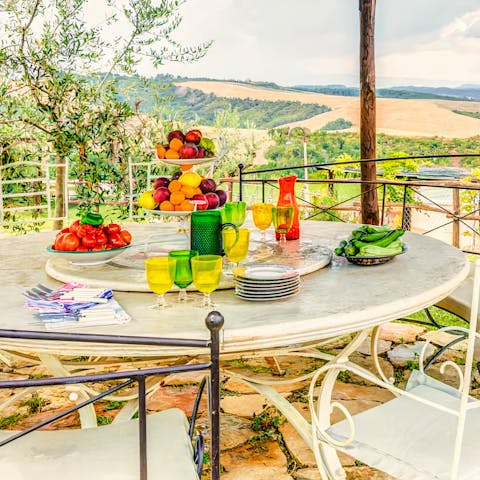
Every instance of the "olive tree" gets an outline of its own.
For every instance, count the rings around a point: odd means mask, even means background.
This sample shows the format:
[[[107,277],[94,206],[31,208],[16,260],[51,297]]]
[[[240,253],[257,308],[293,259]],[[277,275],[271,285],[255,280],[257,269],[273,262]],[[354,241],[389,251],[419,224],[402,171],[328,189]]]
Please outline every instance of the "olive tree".
[[[73,158],[78,161],[80,176],[99,172],[98,165],[107,159],[110,163],[122,155],[121,141],[125,136],[125,121],[135,113],[134,109],[118,100],[113,75],[117,73],[133,73],[141,62],[148,60],[156,69],[166,61],[190,62],[202,57],[210,46],[207,42],[194,47],[182,46],[172,36],[182,20],[179,9],[185,0],[125,0],[121,2],[112,0],[0,0],[0,127],[20,123],[33,134],[47,140],[58,165]],[[64,206],[63,191],[64,169],[56,168],[56,216],[61,216]],[[95,8],[96,19],[88,19],[88,9]]]

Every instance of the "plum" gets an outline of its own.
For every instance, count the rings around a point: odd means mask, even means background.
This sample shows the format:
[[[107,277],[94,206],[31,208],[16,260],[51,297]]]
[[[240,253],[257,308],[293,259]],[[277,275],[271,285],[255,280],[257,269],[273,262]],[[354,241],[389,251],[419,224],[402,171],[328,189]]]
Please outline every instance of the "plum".
[[[181,159],[187,159],[196,158],[198,153],[198,150],[196,145],[192,143],[185,143],[178,151],[179,155]]]
[[[174,180],[178,180],[183,173],[181,170],[178,170],[172,174],[172,178],[170,179]]]
[[[206,193],[205,196],[207,198],[208,204],[208,209],[214,209],[219,207],[220,202],[219,198],[217,194],[212,192],[208,192],[210,193]]]
[[[164,177],[158,177],[155,181],[153,187],[155,189],[162,187],[166,187],[167,188],[170,182],[170,181],[168,178]]]
[[[227,194],[224,190],[220,189],[213,192],[218,196],[219,200],[219,207],[223,206],[226,203],[227,199]]]
[[[198,211],[203,210],[207,210],[207,209],[209,205],[208,198],[203,194],[197,194],[193,196],[192,200],[197,201],[196,206],[196,210]]]
[[[201,181],[200,186],[199,186],[203,194],[204,193],[215,192],[216,188],[217,188],[216,184],[214,180],[210,178],[206,178]]]
[[[191,130],[186,133],[185,136],[185,141],[187,142],[191,142],[198,145],[200,142],[202,138],[202,134],[200,130],[194,129],[196,130]]]
[[[165,187],[158,187],[153,194],[153,200],[158,204],[162,203],[164,201],[169,199],[170,197],[170,191]]]
[[[173,138],[177,138],[178,139],[183,143],[185,138],[183,132],[180,130],[174,130],[169,133],[167,139],[169,144]]]

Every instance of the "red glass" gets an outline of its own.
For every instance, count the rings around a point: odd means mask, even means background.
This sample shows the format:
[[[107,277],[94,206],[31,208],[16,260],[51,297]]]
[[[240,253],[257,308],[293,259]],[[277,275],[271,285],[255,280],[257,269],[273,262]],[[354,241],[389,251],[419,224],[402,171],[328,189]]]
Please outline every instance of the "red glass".
[[[278,179],[280,191],[277,206],[290,206],[294,208],[294,214],[293,225],[286,235],[286,240],[294,240],[299,239],[300,235],[299,218],[299,210],[295,195],[295,184],[297,177],[293,175],[291,176],[282,177]],[[280,233],[276,233],[277,241],[280,237]]]

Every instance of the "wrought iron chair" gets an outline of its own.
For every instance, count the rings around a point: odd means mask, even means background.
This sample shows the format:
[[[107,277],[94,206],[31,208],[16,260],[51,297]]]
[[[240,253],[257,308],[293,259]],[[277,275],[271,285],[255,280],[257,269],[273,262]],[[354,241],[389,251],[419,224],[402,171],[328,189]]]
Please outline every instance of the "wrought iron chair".
[[[0,330],[0,338],[11,338],[35,339],[40,341],[91,342],[96,343],[150,345],[173,348],[181,354],[182,348],[202,352],[209,351],[209,359],[202,363],[165,366],[79,376],[0,381],[0,388],[8,389],[94,382],[109,382],[109,388],[96,396],[22,431],[0,431],[0,468],[3,478],[18,480],[36,477],[53,479],[64,478],[71,480],[90,478],[105,480],[146,480],[150,478],[170,480],[198,480],[201,475],[204,455],[203,438],[200,433],[193,441],[195,419],[201,395],[206,384],[209,397],[211,480],[219,480],[219,333],[223,323],[223,315],[214,311],[208,314],[205,321],[210,333],[210,340],[137,337],[7,330]],[[45,431],[39,429],[56,421],[77,410],[127,386],[137,383],[139,400],[138,418],[95,428]],[[200,385],[190,422],[181,410],[174,408],[146,415],[146,393],[145,384],[148,377],[171,373],[202,371],[209,372]]]
[[[310,387],[310,404],[313,426],[313,447],[323,480],[345,478],[343,470],[335,454],[335,450],[340,450],[369,465],[400,479],[410,480],[445,479],[480,479],[480,462],[478,454],[478,433],[480,429],[480,402],[469,395],[472,371],[475,338],[480,336],[476,333],[480,287],[480,261],[476,261],[470,313],[470,322],[468,330],[460,327],[445,327],[443,331],[460,333],[469,339],[464,371],[452,361],[444,362],[443,368],[447,367],[454,368],[460,379],[458,390],[426,375],[424,358],[427,347],[427,342],[420,357],[419,370],[412,373],[405,391],[380,379],[364,369],[345,361],[333,361],[317,371]],[[341,370],[348,370],[379,386],[385,387],[397,395],[394,399],[379,406],[352,416],[343,405],[332,401],[329,406],[332,384]],[[343,421],[330,426],[330,408],[339,408],[346,417]],[[325,375],[317,400],[314,390],[318,378],[321,374]]]

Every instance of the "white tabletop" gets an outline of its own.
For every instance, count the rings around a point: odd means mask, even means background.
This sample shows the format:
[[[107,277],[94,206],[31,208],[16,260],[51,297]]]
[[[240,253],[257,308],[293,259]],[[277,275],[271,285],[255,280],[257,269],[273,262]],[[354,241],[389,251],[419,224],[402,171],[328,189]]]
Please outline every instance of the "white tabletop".
[[[302,277],[301,289],[298,295],[288,299],[264,302],[245,301],[235,296],[233,290],[222,290],[211,294],[225,318],[222,352],[231,353],[269,349],[313,342],[338,335],[356,331],[407,315],[435,303],[453,291],[468,274],[469,268],[465,255],[461,251],[435,239],[407,232],[404,238],[408,251],[383,265],[365,267],[344,263],[338,268],[327,267]],[[45,249],[54,236],[51,231],[19,237],[4,238],[0,240],[0,272],[2,276],[0,329],[44,330],[43,326],[32,325],[32,314],[23,307],[22,290],[41,282],[56,288],[60,283],[46,276],[44,268],[48,258]],[[105,327],[87,327],[70,331],[89,333],[100,333],[188,338],[206,338],[208,334],[203,321],[207,311],[187,305],[156,312],[148,308],[154,301],[154,295],[150,293],[115,292],[115,297],[132,317],[132,321],[126,325]],[[80,355],[148,355],[173,352],[158,351],[155,347],[135,347],[52,344],[27,340],[14,342],[15,350]],[[321,222],[310,221],[302,223],[302,231],[316,237],[320,243],[333,248],[357,226],[336,222]],[[136,228],[145,233],[145,229],[133,226],[132,231],[135,237]],[[169,301],[175,301],[176,294],[168,294]]]

